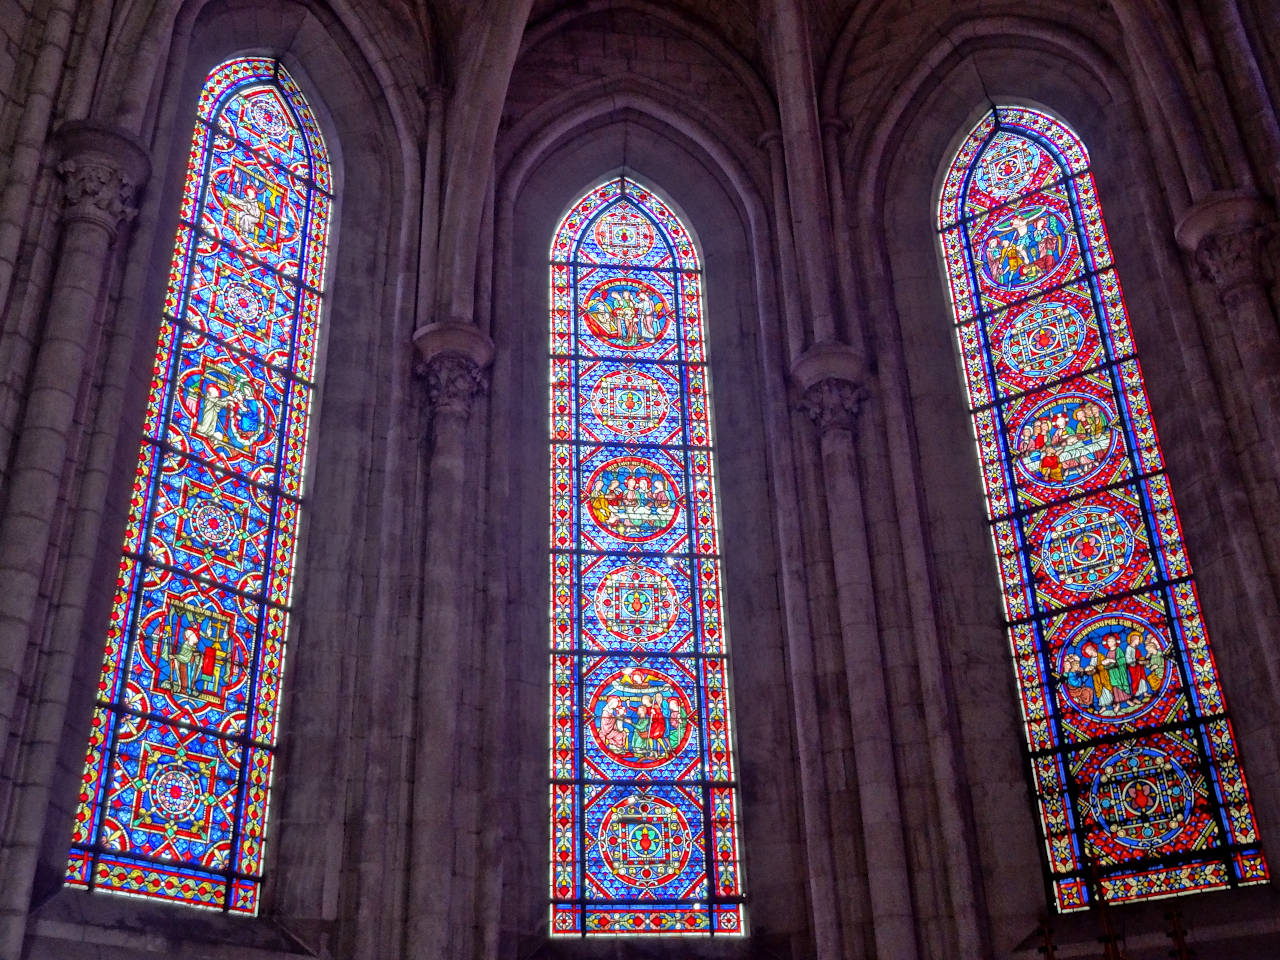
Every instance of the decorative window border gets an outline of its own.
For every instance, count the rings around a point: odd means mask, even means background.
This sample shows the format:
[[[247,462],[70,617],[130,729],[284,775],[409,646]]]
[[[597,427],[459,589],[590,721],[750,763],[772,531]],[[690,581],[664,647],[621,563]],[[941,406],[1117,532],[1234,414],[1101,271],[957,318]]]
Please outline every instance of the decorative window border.
[[[1001,581],[1045,854],[1050,898],[1059,911],[1265,882],[1269,877],[1187,556],[1085,147],[1063,123],[1034,109],[1000,106],[983,117],[962,144],[946,175],[939,202],[938,225]]]
[[[276,60],[241,57],[215,67],[201,89],[161,327],[65,882],[69,886],[171,901],[243,915],[255,915],[260,904],[268,807],[300,519],[332,193],[330,163],[315,117],[296,83]]]
[[[563,218],[551,247],[551,526],[551,932],[557,936],[744,935],[745,921],[739,852],[738,795],[731,734],[722,581],[699,257],[691,236],[667,203],[628,177],[615,177],[590,190]]]

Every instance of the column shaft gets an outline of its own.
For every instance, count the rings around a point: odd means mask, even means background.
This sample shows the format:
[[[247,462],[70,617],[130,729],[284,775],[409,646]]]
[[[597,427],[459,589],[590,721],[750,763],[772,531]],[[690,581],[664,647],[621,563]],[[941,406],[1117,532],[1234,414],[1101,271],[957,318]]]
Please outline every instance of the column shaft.
[[[478,833],[460,823],[462,808],[455,800],[465,792],[454,788],[462,777],[459,712],[463,710],[460,668],[473,592],[467,578],[474,565],[465,562],[466,551],[474,549],[472,514],[482,500],[467,483],[468,422],[473,398],[485,386],[481,372],[491,349],[479,331],[460,332],[459,325],[446,334],[469,344],[471,355],[451,350],[433,351],[426,336],[418,344],[427,357],[425,371],[433,418],[428,460],[425,529],[423,617],[419,643],[413,793],[410,836],[412,845],[405,947],[412,955],[467,957],[475,953],[472,927],[452,922],[456,888],[474,885],[474,877],[458,876],[460,866],[475,856],[466,843],[479,843]],[[471,888],[462,894],[463,902],[476,891]]]
[[[0,745],[6,744],[18,712],[18,689],[33,634],[45,566],[61,496],[67,481],[67,461],[78,439],[78,412],[97,365],[98,322],[107,298],[103,283],[119,224],[135,212],[130,205],[136,185],[147,178],[147,157],[128,137],[88,124],[68,124],[58,135],[64,159],[58,168],[66,184],[65,226],[41,341],[36,354],[0,528],[0,576],[7,586],[0,594]]]
[[[825,379],[805,392],[806,408],[821,430],[821,453],[828,523],[850,707],[850,716],[876,954],[879,960],[917,960],[918,951],[887,687],[887,679],[874,602],[874,588],[853,427],[861,392],[850,381]]]

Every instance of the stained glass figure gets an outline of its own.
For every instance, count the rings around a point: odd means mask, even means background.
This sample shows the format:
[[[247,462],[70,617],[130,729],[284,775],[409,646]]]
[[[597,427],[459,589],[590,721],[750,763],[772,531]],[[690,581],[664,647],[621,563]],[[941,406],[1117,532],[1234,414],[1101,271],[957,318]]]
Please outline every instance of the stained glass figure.
[[[555,935],[742,935],[745,931],[737,817],[736,767],[732,754],[724,620],[699,258],[689,233],[667,203],[631,179],[620,177],[599,185],[574,205],[561,223],[551,249],[551,929]]]
[[[1035,110],[999,106],[981,120],[962,145],[946,176],[939,208],[939,227],[993,534],[1045,848],[1050,898],[1059,911],[1265,882],[1268,871],[1201,612],[1084,144],[1060,122]]]
[[[223,63],[210,74],[201,92],[144,428],[66,878],[69,886],[155,898],[247,915],[258,912],[271,778],[300,513],[331,195],[330,165],[315,117],[289,74],[275,61],[247,57]]]

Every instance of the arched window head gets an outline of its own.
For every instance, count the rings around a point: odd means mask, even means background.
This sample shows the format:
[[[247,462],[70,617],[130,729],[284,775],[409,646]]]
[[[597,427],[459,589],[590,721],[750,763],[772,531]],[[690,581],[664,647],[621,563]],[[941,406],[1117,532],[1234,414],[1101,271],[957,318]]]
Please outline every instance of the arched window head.
[[[574,204],[557,231],[551,249],[551,901],[551,931],[557,935],[739,935],[745,932],[738,840],[736,770],[731,738],[723,597],[699,257],[688,231],[667,203],[627,177],[600,184]]]
[[[70,886],[167,900],[250,915],[258,909],[305,464],[331,197],[330,167],[316,121],[296,84],[274,60],[247,58],[225,62],[210,74],[200,94],[178,229],[92,727],[66,880]]]
[[[1097,901],[1133,901],[1267,881],[1268,875],[1152,418],[1085,148],[1059,120],[1029,109],[999,106],[981,120],[962,145],[946,176],[939,209],[939,228],[1000,575],[1045,850],[1051,900],[1061,912],[1082,909]]]

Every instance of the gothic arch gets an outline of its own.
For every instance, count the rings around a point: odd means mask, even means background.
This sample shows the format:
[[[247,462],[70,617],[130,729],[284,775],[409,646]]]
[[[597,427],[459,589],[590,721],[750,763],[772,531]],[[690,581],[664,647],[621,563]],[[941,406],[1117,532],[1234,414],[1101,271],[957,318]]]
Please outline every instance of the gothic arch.
[[[545,905],[538,895],[546,879],[545,689],[527,678],[545,676],[545,519],[547,455],[545,437],[546,359],[546,309],[546,248],[563,212],[582,190],[622,169],[673,202],[702,245],[721,485],[730,644],[744,656],[733,663],[734,702],[757,701],[769,685],[784,682],[782,611],[756,590],[774,576],[770,528],[758,522],[745,527],[734,518],[769,498],[764,463],[774,456],[769,437],[776,409],[786,410],[778,360],[764,361],[757,352],[775,322],[767,266],[770,248],[769,225],[749,167],[735,151],[751,152],[747,145],[719,139],[694,111],[655,102],[642,85],[618,83],[617,90],[570,103],[568,94],[549,100],[539,115],[565,111],[552,127],[522,123],[503,135],[498,186],[497,237],[511,239],[497,250],[491,332],[497,349],[491,402],[491,469],[507,478],[506,517],[516,519],[520,552],[506,557],[504,576],[510,596],[523,598],[510,611],[504,691],[524,733],[503,747],[504,766],[522,770],[521,780],[538,786],[518,792],[505,782],[500,803],[517,816],[509,865],[514,875],[503,907],[513,912],[517,929],[545,929]],[[749,922],[780,934],[793,929],[798,918],[771,915],[770,886],[800,877],[794,856],[799,825],[791,786],[773,783],[761,763],[764,755],[790,757],[789,735],[782,729],[768,729],[759,716],[736,720],[742,788],[751,808],[744,810],[744,868],[749,898]],[[771,865],[752,852],[752,835],[772,822],[788,838]],[[720,945],[718,956],[736,956],[753,948],[746,942]],[[703,957],[710,946],[685,940],[681,952]],[[773,410],[761,405],[760,394],[767,391],[779,398]],[[771,383],[760,384],[760,368],[771,369]],[[566,948],[552,944],[549,957]]]
[[[393,575],[418,547],[390,536],[416,508],[411,491],[381,488],[370,463],[392,466],[403,450],[413,450],[420,425],[411,388],[410,320],[413,305],[395,299],[395,277],[405,268],[393,251],[401,223],[417,226],[417,196],[422,171],[411,134],[397,135],[395,91],[384,93],[381,83],[336,18],[297,7],[293,20],[254,16],[252,5],[189,4],[180,38],[164,31],[148,40],[166,52],[155,75],[129,79],[150,106],[143,122],[156,170],[123,265],[120,316],[140,319],[117,324],[107,389],[124,394],[113,462],[102,466],[113,473],[81,645],[85,651],[100,645],[114,567],[110,554],[123,529],[129,459],[134,458],[175,228],[197,92],[210,66],[247,51],[280,58],[302,87],[317,113],[334,163],[337,195],[332,226],[322,358],[313,415],[309,503],[298,554],[294,633],[307,639],[296,645],[284,689],[283,723],[268,853],[267,916],[323,922],[344,856],[347,791],[323,786],[358,783],[357,791],[378,791],[377,781],[337,747],[353,724],[369,725],[375,699],[359,685],[394,682],[393,637],[382,631],[361,642],[381,654],[382,674],[347,684],[331,664],[353,656],[350,640],[378,599],[330,557],[359,557],[366,569]],[[87,723],[94,679],[88,666],[76,670],[61,753],[68,771]],[[60,802],[41,850],[46,872],[66,857],[66,831]],[[145,924],[148,906],[93,897],[89,913]],[[262,926],[230,925],[223,933],[245,944],[270,940]],[[388,864],[404,854],[375,828],[363,843],[386,843]],[[390,759],[368,760],[371,769],[395,780],[393,747]],[[329,416],[329,407],[365,410],[364,417]],[[46,909],[82,909],[61,894]],[[101,104],[104,115],[131,116],[131,108]],[[308,870],[275,870],[280,862],[312,865]],[[55,789],[71,797],[75,790],[65,775]],[[380,550],[369,550],[369,539],[386,541]],[[316,833],[328,836],[317,857]]]
[[[592,81],[557,94],[506,133],[499,145],[499,157],[504,159],[501,196],[505,200],[520,190],[547,152],[584,133],[591,124],[629,114],[670,135],[678,135],[705,152],[732,187],[734,197],[757,231],[766,224],[762,198],[765,191],[759,153],[739,133],[696,105],[672,106],[677,99],[673,91],[650,79],[631,77],[598,82]]]
[[[368,89],[380,89],[398,128],[403,131],[412,114],[405,109],[413,100],[400,94],[416,88],[404,65],[378,55],[378,44],[369,31],[361,8],[366,0],[330,0],[330,4],[313,9],[295,0],[276,6],[256,5],[256,10],[291,10],[291,24],[280,20],[260,21],[255,15],[255,5],[229,6],[226,0],[162,0],[154,5],[136,4],[115,27],[107,54],[103,82],[99,84],[95,112],[125,126],[144,123],[144,117],[155,112],[168,76],[179,61],[201,60],[201,55],[192,56],[189,45],[193,37],[208,37],[209,21],[226,20],[225,26],[215,28],[230,48],[253,50],[270,42],[278,55],[297,46],[297,39],[318,27],[317,46],[335,43],[348,48],[342,58],[377,80]],[[424,7],[420,36],[426,75],[439,78],[442,67],[436,47],[431,11]],[[397,76],[396,65],[406,74]]]
[[[974,18],[957,23],[948,35],[923,46],[919,57],[907,59],[900,74],[881,86],[884,102],[864,113],[873,121],[869,129],[847,140],[842,156],[842,170],[861,170],[860,189],[883,181],[902,146],[901,133],[903,125],[927,114],[921,100],[938,97],[938,90],[948,82],[977,80],[986,97],[996,96],[997,88],[1027,84],[1017,73],[992,55],[997,53],[1006,58],[1025,57],[1041,65],[1049,78],[1061,77],[1061,84],[1054,84],[1051,79],[1037,78],[1032,81],[1044,96],[1064,95],[1068,90],[1088,98],[1082,102],[1105,104],[1103,97],[1124,101],[1128,95],[1127,85],[1109,52],[1099,47],[1095,40],[1068,27],[1027,18]],[[830,106],[835,116],[839,116],[838,86]],[[965,70],[974,70],[975,78],[961,77]],[[873,194],[879,199],[885,195],[880,191]]]
[[[1041,870],[1029,796],[1018,768],[1021,747],[1012,682],[974,683],[973,675],[1009,668],[996,606],[999,590],[992,565],[957,569],[948,557],[990,555],[976,470],[961,475],[957,465],[972,463],[972,440],[964,416],[963,392],[951,344],[950,315],[930,218],[943,174],[961,138],[990,106],[989,98],[1044,106],[1074,124],[1089,144],[1113,243],[1134,311],[1135,337],[1143,347],[1155,415],[1176,420],[1182,429],[1164,439],[1173,479],[1204,469],[1203,448],[1230,449],[1207,378],[1198,331],[1184,303],[1187,277],[1171,247],[1172,217],[1149,175],[1152,147],[1115,68],[1078,62],[1065,47],[1047,50],[1038,42],[1022,40],[1012,47],[989,35],[941,50],[938,63],[920,68],[872,130],[859,131],[847,146],[841,170],[859,185],[848,196],[863,199],[861,210],[843,212],[848,221],[875,224],[857,267],[866,285],[861,297],[878,307],[866,313],[886,422],[910,437],[891,457],[892,472],[922,494],[902,522],[922,530],[920,563],[928,572],[933,613],[951,665],[964,664],[965,674],[948,673],[947,683],[970,780],[964,791],[965,816],[977,836],[975,867],[980,867],[996,953],[1009,948],[1032,928],[1044,898],[1024,881]],[[1241,570],[1222,555],[1258,556],[1248,520],[1227,532],[1211,521],[1239,498],[1231,468],[1208,468],[1213,478],[1199,485],[1206,500],[1183,507],[1185,529],[1195,555],[1211,628],[1228,637],[1224,646],[1267,621],[1266,605],[1241,613],[1228,585]],[[1189,387],[1207,417],[1179,417],[1179,395]],[[1244,656],[1239,646],[1219,656],[1229,695],[1239,682],[1229,662]],[[1264,799],[1258,812],[1265,832],[1267,816]],[[1249,730],[1240,734],[1249,753]],[[1195,903],[1179,909],[1209,910]],[[1066,937],[1078,935],[1068,921]]]
[[[960,54],[966,42],[1008,46],[1010,39],[1017,46],[1030,46],[1038,42],[1090,70],[1099,78],[1117,79],[1113,51],[1106,51],[1097,37],[1080,32],[1073,17],[1078,11],[1063,3],[1056,11],[1045,11],[1041,16],[956,13],[937,25],[919,43],[914,54],[895,61],[901,65],[899,83],[885,84],[882,88],[886,96],[898,102],[913,95],[949,55]],[[871,4],[856,9],[846,20],[823,67],[820,90],[820,106],[823,116],[839,116],[841,94],[859,54],[859,45],[874,44],[874,30],[867,28],[876,22],[875,15],[885,16]],[[896,115],[897,111],[890,108],[882,111],[868,110],[867,116]],[[890,6],[893,0],[887,0],[879,6]]]

